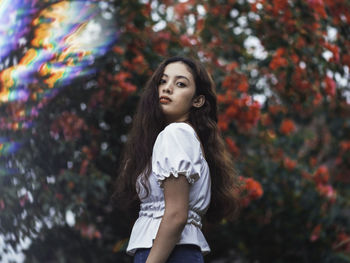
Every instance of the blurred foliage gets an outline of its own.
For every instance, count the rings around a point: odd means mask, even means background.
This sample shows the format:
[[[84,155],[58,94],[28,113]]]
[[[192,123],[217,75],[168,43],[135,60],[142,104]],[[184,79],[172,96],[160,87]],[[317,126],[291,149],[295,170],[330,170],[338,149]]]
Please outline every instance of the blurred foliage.
[[[235,159],[245,185],[242,201],[244,207],[238,220],[233,223],[224,221],[219,225],[207,225],[204,230],[213,252],[206,257],[207,262],[303,262],[350,262],[349,187],[350,177],[350,141],[349,102],[345,99],[349,91],[350,45],[350,2],[345,0],[250,1],[222,0],[176,2],[172,0],[162,1],[133,1],[111,1],[120,34],[118,42],[103,59],[95,62],[98,73],[64,88],[39,114],[34,128],[12,135],[26,143],[20,151],[0,160],[9,169],[17,166],[22,173],[11,175],[1,174],[0,211],[0,231],[6,238],[6,244],[15,248],[21,238],[32,237],[32,243],[26,251],[26,262],[131,262],[131,258],[124,254],[132,222],[130,217],[111,207],[109,201],[120,155],[142,87],[163,57],[180,54],[198,57],[208,68],[216,83],[220,110],[219,125],[229,149]],[[74,223],[69,223],[66,219],[67,213],[74,213]],[[260,42],[262,49],[252,47],[254,40]],[[332,30],[336,32],[333,38],[328,37]],[[257,98],[265,98],[261,104]]]

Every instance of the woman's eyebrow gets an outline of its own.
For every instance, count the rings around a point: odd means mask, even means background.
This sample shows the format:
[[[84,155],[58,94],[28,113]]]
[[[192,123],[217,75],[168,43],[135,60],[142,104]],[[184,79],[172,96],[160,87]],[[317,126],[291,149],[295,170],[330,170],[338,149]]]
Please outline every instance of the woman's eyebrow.
[[[189,82],[190,82],[189,78],[185,77],[187,76],[180,75],[176,75],[175,78],[176,79],[184,78],[185,79]],[[168,77],[168,75],[167,74],[163,74],[163,76]]]

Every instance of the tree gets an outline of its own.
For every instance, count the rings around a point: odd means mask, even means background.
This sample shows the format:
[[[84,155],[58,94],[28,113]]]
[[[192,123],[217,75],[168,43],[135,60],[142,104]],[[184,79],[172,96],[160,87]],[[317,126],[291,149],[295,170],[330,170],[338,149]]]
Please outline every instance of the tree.
[[[140,91],[149,76],[163,57],[178,54],[197,56],[208,67],[216,83],[220,109],[219,126],[239,168],[244,186],[242,197],[243,210],[237,222],[225,222],[205,229],[212,251],[207,260],[222,259],[228,263],[238,258],[247,262],[350,262],[349,193],[349,103],[347,97],[349,92],[350,42],[349,38],[350,4],[346,0],[272,1],[216,1],[116,1],[105,10],[114,10],[118,31],[118,41],[103,58],[95,61],[96,73],[66,86],[39,112],[35,128],[10,132],[15,139],[22,138],[29,142],[13,155],[7,156],[3,163],[8,168],[1,178],[5,191],[0,192],[0,231],[5,234],[15,234],[18,238],[7,242],[15,246],[21,233],[25,236],[36,231],[35,222],[39,220],[43,225],[26,254],[26,262],[47,261],[97,262],[130,261],[123,252],[130,232],[123,214],[108,205],[121,148],[126,138]],[[75,215],[74,223],[68,224],[65,219],[68,210]],[[32,198],[18,193],[23,187],[31,192]],[[3,106],[9,113],[14,112],[15,104],[8,104]],[[8,174],[15,167],[21,168],[21,173]],[[33,88],[45,90],[45,86],[34,84]],[[45,226],[48,219],[52,226]]]

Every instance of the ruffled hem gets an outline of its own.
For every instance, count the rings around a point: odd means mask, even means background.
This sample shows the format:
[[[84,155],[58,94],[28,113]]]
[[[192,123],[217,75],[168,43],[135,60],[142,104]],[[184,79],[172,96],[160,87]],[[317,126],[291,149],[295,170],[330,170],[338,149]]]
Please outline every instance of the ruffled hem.
[[[140,217],[136,222],[133,228],[128,245],[126,250],[127,254],[132,255],[134,254],[137,248],[148,248],[152,247],[153,241],[155,239],[161,220],[162,219],[152,219],[148,217]],[[191,224],[187,224],[184,228],[181,235],[179,242],[176,244],[193,244],[198,245],[201,249],[203,255],[210,253],[210,248],[203,234],[199,228]]]
[[[157,175],[157,182],[161,189],[162,188],[163,190],[163,181],[167,178],[168,178],[172,175],[176,178],[180,177],[178,176],[180,175],[184,175],[189,183],[192,184],[198,180],[199,178],[199,174],[197,173],[191,174],[191,171],[187,170],[188,171],[177,171],[174,169],[172,169],[168,172],[164,172],[160,174]]]

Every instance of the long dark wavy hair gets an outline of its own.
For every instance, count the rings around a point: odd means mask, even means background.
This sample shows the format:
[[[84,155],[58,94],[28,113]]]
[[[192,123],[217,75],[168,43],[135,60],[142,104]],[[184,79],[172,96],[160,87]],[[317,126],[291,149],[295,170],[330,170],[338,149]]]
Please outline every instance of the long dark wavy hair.
[[[151,159],[153,146],[158,135],[166,126],[165,118],[159,104],[159,99],[158,86],[166,66],[171,63],[178,62],[184,63],[192,74],[195,81],[196,91],[195,96],[201,95],[205,95],[205,104],[199,108],[192,107],[187,122],[192,125],[199,137],[204,149],[205,157],[209,166],[212,185],[212,192],[210,206],[207,212],[206,217],[209,222],[216,222],[220,221],[224,218],[231,219],[235,219],[238,214],[239,208],[239,190],[238,173],[234,166],[232,158],[227,150],[217,125],[218,118],[217,102],[214,83],[208,72],[201,63],[194,59],[178,56],[166,59],[162,62],[155,71],[145,86],[139,102],[137,110],[134,116],[131,130],[128,136],[119,167],[112,200],[117,202],[118,209],[123,208],[135,211],[140,202],[137,194],[136,185],[137,177],[144,171],[146,176],[142,184],[148,189],[147,179],[151,171]]]

